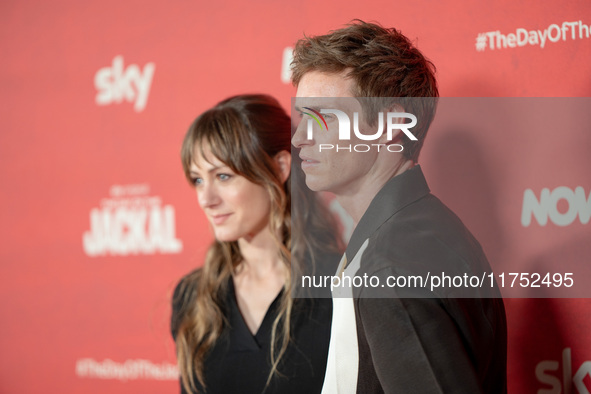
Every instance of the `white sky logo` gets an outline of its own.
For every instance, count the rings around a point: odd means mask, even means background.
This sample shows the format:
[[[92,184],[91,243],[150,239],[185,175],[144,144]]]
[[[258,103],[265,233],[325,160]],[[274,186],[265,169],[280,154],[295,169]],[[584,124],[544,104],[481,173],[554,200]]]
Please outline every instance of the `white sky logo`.
[[[564,22],[560,25],[552,24],[545,29],[541,30],[528,30],[524,28],[517,28],[515,33],[502,34],[500,31],[491,31],[477,34],[475,46],[477,51],[481,52],[487,49],[500,49],[522,47],[528,45],[538,45],[543,49],[548,42],[556,43],[561,40],[565,41],[568,39],[573,40],[590,38],[591,34],[591,27],[580,21],[574,22]]]
[[[583,187],[577,187],[574,191],[568,187],[562,186],[554,189],[551,193],[549,188],[542,189],[539,200],[531,189],[526,189],[524,193],[521,220],[522,226],[529,227],[534,216],[540,226],[545,226],[549,219],[554,224],[560,226],[567,226],[574,222],[578,214],[581,224],[587,224],[591,216],[591,192],[586,196]],[[563,198],[568,204],[568,209],[565,213],[561,213],[558,209],[558,202]]]
[[[182,241],[176,238],[175,231],[175,211],[172,205],[162,205],[160,197],[146,195],[149,190],[149,185],[130,185],[120,186],[116,185],[111,188],[111,199],[102,199],[100,208],[93,208],[90,212],[90,230],[83,233],[83,249],[88,256],[121,255],[154,254],[158,252],[166,254],[182,252]]]
[[[123,56],[119,55],[114,58],[112,62],[112,66],[99,69],[95,75],[94,81],[97,92],[95,99],[96,105],[108,105],[114,103],[119,104],[124,100],[134,104],[134,109],[137,113],[143,111],[146,105],[153,76],[155,69],[154,63],[147,63],[141,72],[139,65],[131,64],[124,70],[124,65]]]
[[[564,348],[562,354],[562,371],[559,371],[560,363],[554,360],[545,360],[538,363],[535,369],[535,375],[539,382],[551,388],[546,387],[537,391],[540,394],[549,394],[572,393],[572,389],[573,383],[576,388],[578,393],[589,393],[586,385],[584,381],[587,375],[591,376],[591,361],[584,361],[574,375],[572,373],[572,365],[571,348]],[[558,377],[550,372],[554,370]]]

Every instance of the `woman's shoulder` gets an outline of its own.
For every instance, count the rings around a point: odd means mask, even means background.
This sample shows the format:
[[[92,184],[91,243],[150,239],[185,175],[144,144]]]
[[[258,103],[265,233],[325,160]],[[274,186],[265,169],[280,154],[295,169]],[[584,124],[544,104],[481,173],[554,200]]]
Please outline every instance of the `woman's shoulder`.
[[[171,331],[173,338],[175,338],[179,327],[189,307],[195,302],[197,291],[197,285],[201,272],[201,268],[198,268],[183,276],[176,285],[172,297]]]

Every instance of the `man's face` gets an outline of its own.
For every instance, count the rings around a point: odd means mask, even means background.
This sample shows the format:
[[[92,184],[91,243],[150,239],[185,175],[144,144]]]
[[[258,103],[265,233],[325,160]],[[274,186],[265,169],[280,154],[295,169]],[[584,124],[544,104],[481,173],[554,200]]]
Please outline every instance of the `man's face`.
[[[306,184],[313,191],[329,191],[339,195],[348,195],[357,193],[362,186],[364,177],[370,172],[377,154],[374,150],[367,152],[360,153],[342,149],[337,151],[336,147],[348,147],[361,143],[366,145],[369,141],[361,141],[352,133],[351,140],[339,141],[338,136],[339,132],[337,116],[330,114],[323,115],[328,127],[319,127],[314,120],[312,139],[308,139],[307,131],[308,119],[312,118],[303,112],[314,113],[304,107],[319,111],[323,109],[339,109],[347,113],[352,125],[354,111],[360,114],[359,126],[361,130],[368,127],[363,120],[361,104],[353,97],[351,92],[354,85],[353,80],[345,77],[346,73],[332,74],[313,71],[305,74],[299,82],[296,95],[294,115],[297,127],[292,140],[293,146],[300,150],[299,155],[302,159],[302,169],[306,176]],[[333,149],[320,149],[321,144],[324,147],[332,145]]]

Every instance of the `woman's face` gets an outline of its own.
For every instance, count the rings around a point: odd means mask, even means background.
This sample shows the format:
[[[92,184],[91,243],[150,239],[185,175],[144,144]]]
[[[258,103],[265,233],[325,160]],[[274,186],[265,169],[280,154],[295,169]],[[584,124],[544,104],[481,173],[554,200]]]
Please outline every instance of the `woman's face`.
[[[197,155],[190,167],[190,175],[194,182],[199,204],[204,211],[213,228],[216,239],[220,241],[235,241],[239,239],[250,240],[268,226],[271,205],[270,198],[267,192],[263,187],[248,180],[244,177],[236,174],[226,165],[205,149],[205,157]],[[194,152],[200,152],[196,148]]]

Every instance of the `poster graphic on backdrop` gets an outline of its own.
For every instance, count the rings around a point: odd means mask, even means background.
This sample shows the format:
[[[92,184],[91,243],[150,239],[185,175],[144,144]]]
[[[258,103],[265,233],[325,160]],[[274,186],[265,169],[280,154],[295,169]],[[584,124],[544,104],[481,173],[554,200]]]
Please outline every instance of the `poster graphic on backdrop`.
[[[589,393],[585,381],[591,374],[591,361],[584,361],[573,374],[573,370],[571,348],[564,348],[562,352],[562,360],[548,360],[540,361],[536,366],[535,371],[535,375],[538,381],[546,387],[538,389],[538,393],[550,394],[573,393],[572,386],[576,387],[578,393]]]
[[[523,227],[528,227],[534,217],[540,226],[545,226],[548,222],[548,218],[552,224],[559,226],[567,226],[574,222],[577,216],[581,224],[588,224],[591,217],[591,191],[586,195],[583,186],[575,187],[574,192],[571,188],[564,186],[560,186],[551,191],[547,188],[542,189],[539,197],[530,189],[526,189],[524,193],[521,222]],[[564,212],[560,212],[558,205],[561,200],[565,200],[568,205],[568,209]]]
[[[168,380],[175,381],[179,379],[178,367],[174,364],[168,362],[156,363],[149,360],[141,359],[130,359],[123,362],[118,362],[108,359],[102,361],[98,361],[91,358],[84,358],[76,361],[75,371],[76,375],[80,378],[111,379],[123,381],[136,380],[140,379],[147,380]]]
[[[292,76],[291,67],[291,63],[293,59],[293,48],[289,46],[283,49],[282,55],[282,59],[280,77],[282,83],[287,84],[291,84],[291,74]]]
[[[119,55],[114,57],[111,67],[104,67],[98,70],[95,75],[94,82],[97,93],[95,99],[95,103],[100,106],[123,103],[123,100],[134,104],[134,110],[141,113],[144,110],[147,103],[149,92],[155,69],[155,64],[151,62],[146,64],[142,71],[138,65],[134,64],[129,65],[124,70],[124,61],[123,56]]]
[[[163,205],[160,196],[149,196],[150,188],[148,184],[135,184],[131,185],[113,185],[110,189],[110,198],[101,199],[99,208],[92,208],[90,212],[90,229],[82,235],[84,253],[90,257],[110,255],[117,255],[121,256],[142,254],[149,255],[158,253],[167,254],[182,252],[183,242],[176,238],[175,217],[175,208],[171,205]]]
[[[591,25],[587,25],[580,20],[572,22],[564,22],[560,25],[556,24],[552,24],[544,29],[538,29],[528,30],[524,28],[517,28],[514,33],[509,33],[505,34],[498,31],[491,31],[477,34],[475,46],[477,51],[481,52],[487,49],[491,50],[521,47],[529,45],[534,46],[539,46],[542,50],[549,43],[555,43],[562,41],[582,39],[586,39],[590,38],[591,30]]]

